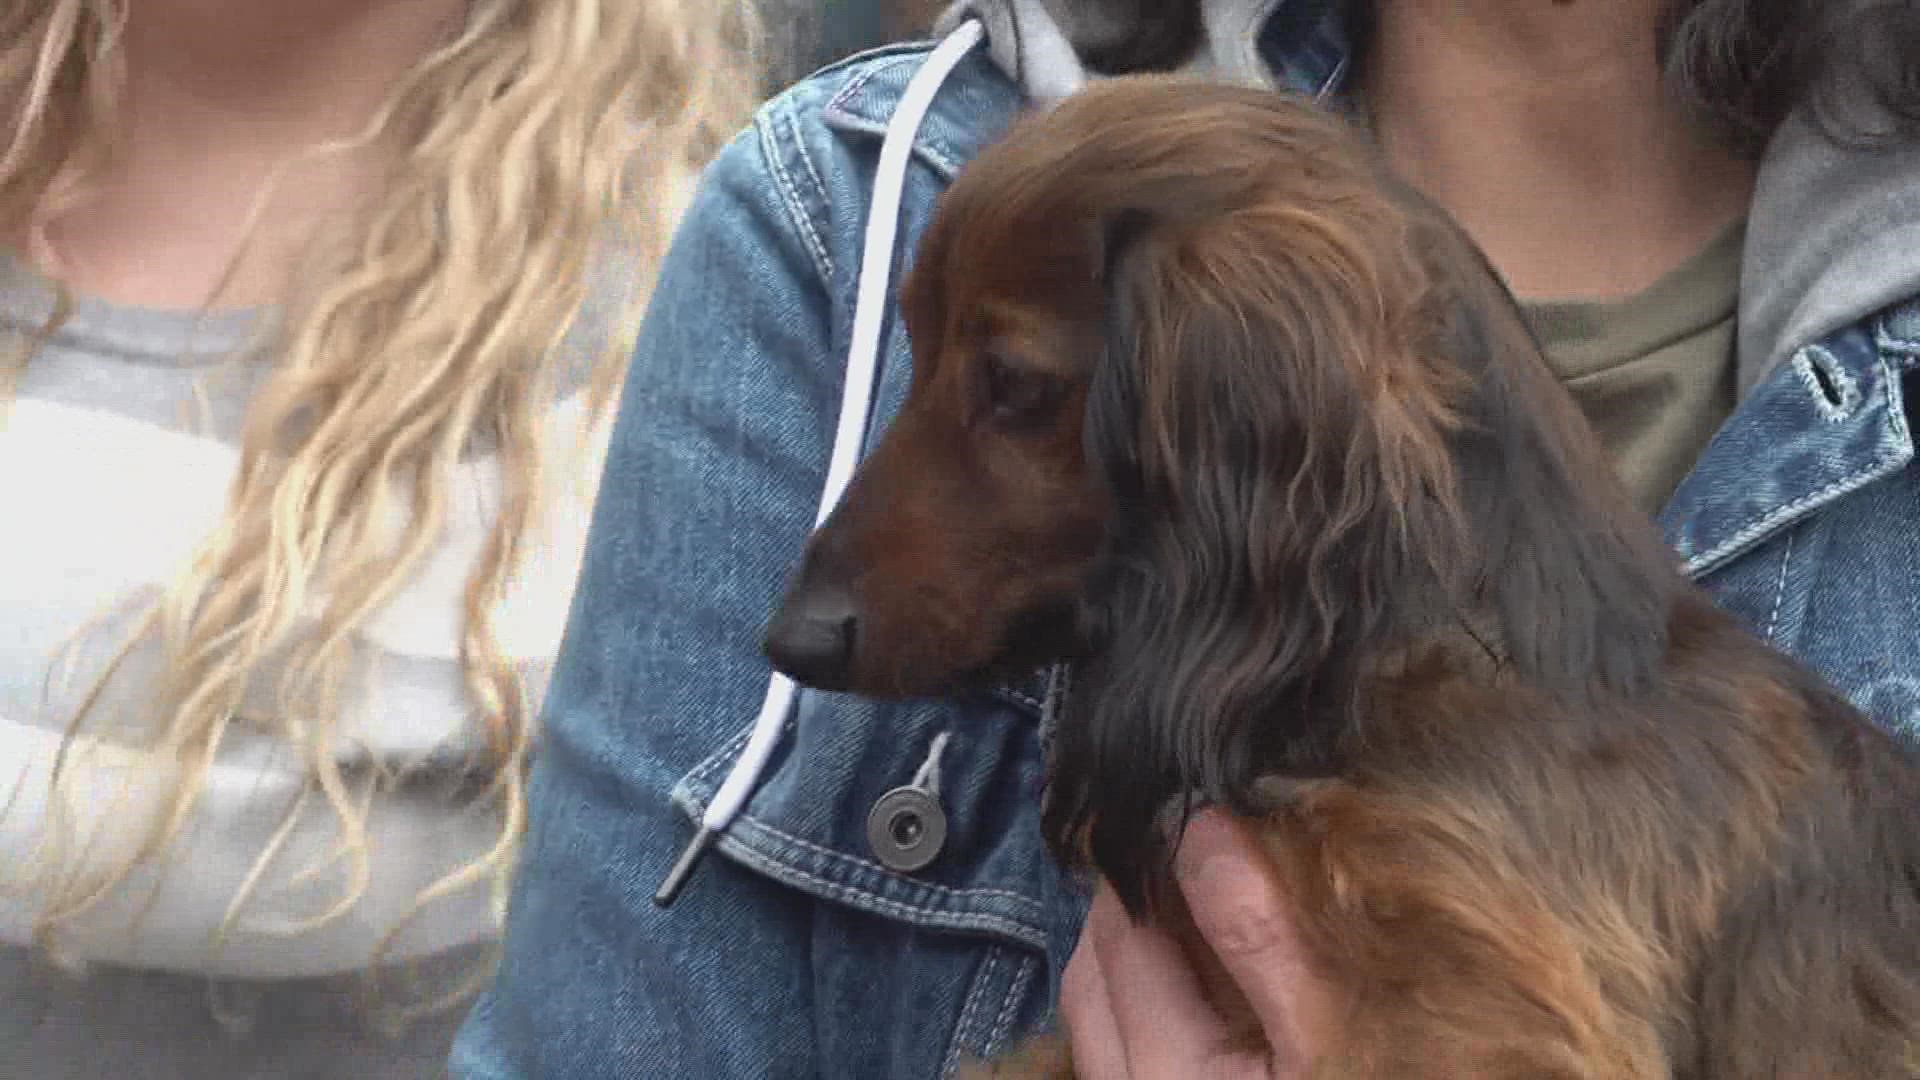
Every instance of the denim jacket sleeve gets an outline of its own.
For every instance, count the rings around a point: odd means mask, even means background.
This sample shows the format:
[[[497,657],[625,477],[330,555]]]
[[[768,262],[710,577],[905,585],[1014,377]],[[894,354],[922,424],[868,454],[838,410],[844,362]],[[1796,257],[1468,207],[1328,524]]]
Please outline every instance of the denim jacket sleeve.
[[[806,692],[767,781],[670,910],[650,900],[756,713],[769,671],[757,648],[764,623],[805,540],[825,474],[850,326],[860,238],[884,121],[925,51],[895,48],[830,68],[773,101],[709,169],[666,261],[623,395],[571,618],[544,712],[544,736],[532,779],[530,824],[496,984],[478,1003],[453,1051],[453,1074],[475,1080],[545,1077],[936,1077],[963,1055],[992,1051],[1043,1018],[1083,907],[1043,857],[1037,823],[1039,701],[1017,688],[972,699],[889,706]],[[944,87],[917,145],[899,226],[908,253],[952,170],[1016,111],[1017,91],[977,57]],[[882,864],[868,844],[867,816],[878,798],[932,763],[948,828],[938,858],[909,874]],[[887,418],[904,395],[909,359],[902,328],[884,333],[877,415]]]

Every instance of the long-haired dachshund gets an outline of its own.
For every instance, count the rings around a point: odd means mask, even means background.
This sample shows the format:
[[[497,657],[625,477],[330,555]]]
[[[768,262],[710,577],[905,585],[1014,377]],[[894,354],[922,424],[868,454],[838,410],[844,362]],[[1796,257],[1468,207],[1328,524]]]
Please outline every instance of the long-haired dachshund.
[[[1332,1077],[1782,1078],[1910,1076],[1920,1062],[1920,774],[1908,754],[1811,674],[1750,636],[1684,580],[1650,523],[1632,507],[1493,270],[1445,215],[1391,178],[1366,142],[1324,111],[1273,93],[1143,77],[1110,81],[1024,122],[967,168],[945,197],[904,290],[915,372],[905,407],[810,550],[767,640],[776,663],[807,684],[889,697],[965,690],[1063,658],[1076,666],[1054,743],[1044,827],[1062,858],[1090,861],[1134,913],[1179,925],[1185,915],[1167,882],[1174,824],[1199,803],[1257,819],[1313,962],[1352,1004],[1321,1074]],[[999,1075],[1072,1075],[1058,1037],[996,1066]],[[1247,1014],[1215,972],[1220,1008]]]

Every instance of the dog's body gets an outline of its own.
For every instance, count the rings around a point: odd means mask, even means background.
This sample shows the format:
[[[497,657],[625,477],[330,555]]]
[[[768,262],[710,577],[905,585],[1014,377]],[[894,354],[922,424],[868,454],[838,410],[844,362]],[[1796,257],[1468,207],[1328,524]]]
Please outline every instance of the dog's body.
[[[1258,819],[1313,962],[1350,1006],[1318,1076],[1799,1078],[1920,1075],[1920,771],[1906,753],[1811,675],[1750,636],[1683,580],[1650,524],[1633,510],[1493,271],[1445,216],[1390,179],[1361,140],[1312,107],[1271,94],[1154,78],[1099,85],[1019,127],[959,178],[930,229],[904,301],[915,344],[915,383],[900,416],[814,544],[768,642],[780,666],[816,685],[894,695],[937,692],[1058,658],[1076,661],[1075,690],[1061,719],[1045,819],[1062,855],[1090,859],[1132,908],[1177,924],[1184,916],[1166,882],[1165,815],[1204,799]],[[1030,1046],[988,1075],[1071,1076],[1058,1038]],[[1257,1027],[1194,939],[1223,1009]]]

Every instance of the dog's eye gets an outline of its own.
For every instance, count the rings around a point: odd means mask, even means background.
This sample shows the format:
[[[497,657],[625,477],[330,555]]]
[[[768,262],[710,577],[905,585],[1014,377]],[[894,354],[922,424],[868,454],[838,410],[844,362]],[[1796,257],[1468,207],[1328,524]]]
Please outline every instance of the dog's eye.
[[[989,414],[996,422],[1012,425],[1041,421],[1049,416],[1064,395],[1065,382],[1053,375],[1018,366],[1003,356],[990,352],[985,355],[983,366],[985,398]]]

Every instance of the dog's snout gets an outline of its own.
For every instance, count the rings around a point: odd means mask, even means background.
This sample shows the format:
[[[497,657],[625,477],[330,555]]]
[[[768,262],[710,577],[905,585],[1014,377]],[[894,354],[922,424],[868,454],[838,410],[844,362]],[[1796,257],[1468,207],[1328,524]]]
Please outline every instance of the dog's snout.
[[[859,621],[851,594],[842,587],[804,584],[789,596],[769,627],[764,649],[774,666],[805,685],[828,690],[844,689],[850,679]]]

